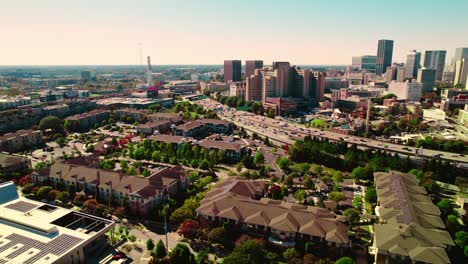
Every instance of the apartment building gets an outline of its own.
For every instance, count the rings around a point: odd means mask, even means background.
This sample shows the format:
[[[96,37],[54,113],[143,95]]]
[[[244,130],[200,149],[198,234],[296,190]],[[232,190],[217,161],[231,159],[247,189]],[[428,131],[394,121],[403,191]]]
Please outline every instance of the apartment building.
[[[4,174],[9,174],[15,172],[21,172],[27,170],[31,168],[31,161],[27,158],[22,156],[16,155],[9,155],[4,153],[0,153],[0,173],[6,175]]]
[[[451,263],[445,250],[455,245],[451,237],[445,229],[445,225],[440,216],[441,212],[428,196],[424,187],[419,186],[417,178],[411,174],[392,171],[387,173],[383,172],[374,173],[374,177],[378,200],[378,205],[375,210],[376,214],[379,219],[378,223],[374,225],[374,239],[373,244],[370,248],[370,253],[375,255],[375,263],[379,264],[394,263],[441,263],[439,264]]]
[[[146,110],[142,110],[133,108],[122,108],[124,109],[120,109],[113,111],[120,120],[123,117],[131,117],[136,121],[141,123],[146,121],[149,114],[150,113]]]
[[[88,130],[97,124],[101,124],[103,120],[107,120],[110,116],[110,111],[106,110],[97,109],[92,111],[72,116],[66,118],[68,121],[70,125],[69,129],[73,131],[84,131]]]
[[[70,188],[76,192],[83,191],[87,194],[91,194],[96,196],[99,201],[106,201],[111,197],[115,203],[121,204],[122,203],[126,204],[132,213],[140,215],[148,215],[151,211],[153,207],[159,204],[163,201],[165,195],[174,195],[180,190],[185,190],[189,180],[185,171],[182,167],[178,166],[164,168],[154,172],[148,177],[133,176],[122,174],[121,172],[99,169],[85,165],[89,163],[79,160],[84,158],[76,158],[68,161],[57,160],[51,167],[48,173],[36,173],[31,176],[34,182],[43,182],[48,179],[53,187],[57,188],[63,186]]]
[[[166,121],[170,122],[174,124],[178,124],[183,123],[183,117],[181,114],[171,113],[156,113],[152,114],[149,114],[147,117],[149,121]]]
[[[42,131],[38,130],[20,130],[16,132],[4,134],[3,136],[0,136],[0,151],[16,152],[17,151],[29,148],[33,146],[43,144],[42,135],[43,137]]]
[[[218,119],[199,119],[199,120],[187,122],[174,127],[173,128],[173,134],[178,136],[198,138],[202,138],[209,133],[222,133],[227,134],[232,131],[231,123],[227,121]]]
[[[241,230],[266,237],[270,243],[284,247],[293,247],[299,241],[312,241],[325,243],[330,246],[345,248],[350,246],[350,241],[348,237],[348,228],[344,221],[344,217],[336,215],[327,209],[262,198],[266,190],[266,182],[260,181],[245,180],[238,178],[233,178],[221,182],[210,190],[202,201],[196,211],[201,220],[215,225],[226,222],[240,226]]]
[[[170,129],[171,123],[167,121],[162,121],[156,120],[158,121],[151,121],[144,124],[138,125],[136,129],[137,129],[137,133],[140,134],[141,133],[146,135],[150,135],[156,132],[157,131],[160,133],[164,133]]]

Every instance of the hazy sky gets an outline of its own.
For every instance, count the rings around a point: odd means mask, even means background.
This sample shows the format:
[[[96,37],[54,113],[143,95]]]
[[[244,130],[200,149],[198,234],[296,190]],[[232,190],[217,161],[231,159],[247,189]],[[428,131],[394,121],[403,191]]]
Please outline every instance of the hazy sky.
[[[394,39],[394,61],[402,61],[408,49],[444,49],[448,51],[447,63],[453,55],[456,47],[468,47],[468,0],[393,0],[389,1],[369,0],[268,0],[122,0],[0,0],[0,65],[140,64],[138,43],[142,43],[143,58],[150,55],[154,64],[222,64],[224,59],[263,59],[267,65],[274,60],[287,60],[294,64],[350,64],[352,55],[375,54],[378,38]]]

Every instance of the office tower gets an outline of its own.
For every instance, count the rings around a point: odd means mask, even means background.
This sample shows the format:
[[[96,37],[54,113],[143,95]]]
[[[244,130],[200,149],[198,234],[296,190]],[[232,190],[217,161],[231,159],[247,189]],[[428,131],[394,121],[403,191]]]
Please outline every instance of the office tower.
[[[428,50],[424,52],[422,67],[435,69],[436,71],[436,80],[437,80],[441,81],[443,75],[445,64],[446,55],[446,51],[444,50]]]
[[[277,71],[276,72],[276,76],[278,80],[279,85],[277,88],[277,92],[278,90],[277,96],[280,97],[288,96],[290,92],[289,90],[290,82],[291,84],[290,63],[288,62],[273,62],[272,67],[273,65],[273,70]]]
[[[376,64],[376,74],[378,75],[382,75],[386,69],[386,68],[392,64],[393,46],[394,43],[393,40],[387,40],[383,39],[378,41],[377,59]]]
[[[245,64],[245,78],[246,78],[254,74],[255,69],[261,69],[263,66],[263,61],[261,60],[247,60]]]
[[[324,94],[325,92],[325,73],[321,72],[314,72],[314,74],[316,81],[316,87],[315,91],[316,93],[315,98],[320,102],[325,100]]]
[[[254,73],[253,75],[247,77],[246,80],[246,87],[245,92],[246,96],[245,100],[248,101],[259,101],[263,99],[262,92],[262,79],[263,77],[261,71],[257,69]]]
[[[376,67],[376,63],[377,57],[372,55],[365,55],[361,56],[357,56],[352,58],[352,67],[361,71],[375,73]]]
[[[417,50],[412,50],[407,53],[406,62],[405,66],[406,68],[405,78],[410,78],[408,79],[414,78],[417,76],[417,72],[421,66],[421,53],[416,51]]]
[[[239,60],[225,60],[224,63],[224,81],[227,82],[234,82],[241,81],[241,61]]]
[[[262,81],[262,101],[265,102],[266,100],[266,98],[272,97],[276,97],[277,82],[277,78],[275,76],[271,75],[264,75]]]
[[[396,80],[399,82],[404,82],[404,81],[406,77],[407,70],[406,69],[408,68],[404,67],[397,67]]]
[[[389,66],[386,68],[385,77],[387,83],[391,83],[393,81],[391,80],[396,80],[397,74],[397,67],[393,66]]]
[[[422,83],[422,92],[425,93],[429,93],[433,92],[433,90],[435,83],[436,74],[436,70],[431,68],[422,68],[418,70],[417,81],[417,82]]]
[[[455,71],[454,84],[460,84],[463,86],[465,86],[467,82],[468,74],[468,48],[457,48],[455,52],[454,60],[455,62]]]

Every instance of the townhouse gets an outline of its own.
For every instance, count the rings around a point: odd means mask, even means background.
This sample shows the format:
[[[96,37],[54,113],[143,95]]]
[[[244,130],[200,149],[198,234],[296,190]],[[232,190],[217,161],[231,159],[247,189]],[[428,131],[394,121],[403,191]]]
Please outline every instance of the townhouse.
[[[14,152],[29,148],[33,146],[39,145],[43,144],[42,137],[43,136],[42,131],[38,130],[20,130],[16,132],[4,134],[3,136],[0,136],[0,151],[5,151]]]
[[[231,123],[227,121],[223,120],[215,119],[200,119],[198,120],[184,123],[177,126],[173,128],[173,134],[181,136],[198,138],[202,138],[209,133],[228,134],[232,131]]]
[[[69,124],[69,129],[73,131],[84,131],[88,130],[94,126],[95,124],[99,124],[98,125],[102,123],[102,121],[107,120],[110,116],[110,111],[106,110],[98,109],[92,111],[72,116],[66,118]]]

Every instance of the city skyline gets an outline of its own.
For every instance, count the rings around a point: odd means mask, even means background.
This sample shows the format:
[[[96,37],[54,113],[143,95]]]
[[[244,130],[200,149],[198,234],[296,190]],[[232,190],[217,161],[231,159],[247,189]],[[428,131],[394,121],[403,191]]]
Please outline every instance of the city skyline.
[[[0,65],[140,65],[139,43],[142,43],[142,57],[152,56],[154,65],[195,64],[222,64],[222,60],[235,59],[245,60],[260,59],[268,64],[273,61],[289,61],[297,65],[350,65],[352,56],[377,54],[377,40],[390,38],[395,43],[393,61],[404,62],[408,50],[447,50],[447,63],[453,57],[455,48],[468,46],[468,36],[464,27],[468,22],[468,18],[461,16],[451,16],[450,20],[426,20],[425,15],[448,14],[456,9],[468,8],[468,1],[454,0],[442,6],[424,5],[422,1],[398,1],[391,6],[387,6],[385,12],[368,0],[363,1],[358,5],[345,1],[326,2],[304,1],[265,4],[265,1],[226,3],[209,0],[185,3],[178,1],[140,1],[136,3],[128,1],[84,1],[69,3],[53,0],[39,2],[22,0],[2,3],[0,11],[0,28],[5,37],[0,52]],[[392,22],[384,23],[374,23],[378,20]],[[354,12],[360,12],[362,16],[356,16]]]

